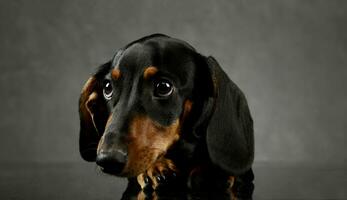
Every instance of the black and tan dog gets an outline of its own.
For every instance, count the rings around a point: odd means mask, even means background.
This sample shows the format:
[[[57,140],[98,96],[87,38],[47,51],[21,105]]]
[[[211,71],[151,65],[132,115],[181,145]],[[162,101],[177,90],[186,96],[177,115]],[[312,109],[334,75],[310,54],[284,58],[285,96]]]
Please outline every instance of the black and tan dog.
[[[197,188],[216,187],[227,183],[231,184],[233,193],[237,194],[244,191],[253,191],[253,175],[251,167],[254,155],[253,123],[246,100],[242,92],[228,77],[214,58],[201,55],[192,47],[183,41],[159,34],[155,34],[134,41],[118,51],[112,60],[99,67],[98,71],[87,81],[82,91],[79,102],[80,122],[80,152],[83,158],[88,161],[96,161],[103,172],[123,177],[134,178],[142,188],[150,187],[156,190],[162,185],[167,185],[178,180],[183,181],[188,187]]]

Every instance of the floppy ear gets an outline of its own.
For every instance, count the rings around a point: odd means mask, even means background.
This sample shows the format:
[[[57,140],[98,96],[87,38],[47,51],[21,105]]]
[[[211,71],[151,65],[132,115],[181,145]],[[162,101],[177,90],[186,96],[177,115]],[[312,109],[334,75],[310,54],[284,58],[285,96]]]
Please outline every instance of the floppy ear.
[[[95,161],[96,156],[96,152],[99,140],[103,134],[107,119],[108,115],[108,112],[105,100],[104,101],[102,90],[102,84],[100,78],[100,74],[96,74],[88,79],[83,88],[79,100],[79,105],[80,127],[79,148],[82,158],[87,161]],[[106,71],[106,69],[110,63],[107,63],[100,67],[101,71]]]
[[[211,114],[212,115],[207,127],[206,144],[212,162],[226,171],[234,175],[240,174],[248,170],[251,166],[254,156],[254,147],[253,122],[245,96],[239,88],[232,82],[213,57],[208,57],[206,60],[209,72],[211,77],[213,88],[213,110]]]

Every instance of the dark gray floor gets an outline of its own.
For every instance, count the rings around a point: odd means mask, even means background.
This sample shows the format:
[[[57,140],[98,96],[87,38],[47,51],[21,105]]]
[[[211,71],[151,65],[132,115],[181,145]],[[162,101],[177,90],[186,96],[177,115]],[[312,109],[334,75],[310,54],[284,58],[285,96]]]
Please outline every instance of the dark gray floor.
[[[93,163],[52,163],[40,164],[36,163],[26,164],[1,164],[0,169],[0,199],[114,199],[116,200],[121,198],[126,186],[127,181],[124,179],[113,177],[100,173]],[[256,177],[254,199],[347,199],[347,190],[345,189],[347,184],[347,169],[344,167],[332,167],[308,165],[261,164],[255,164],[254,169]]]
[[[55,164],[51,163],[49,164],[6,164],[1,166],[0,179],[0,199],[120,199],[121,196],[126,184],[126,180],[112,177],[102,174],[92,164],[86,163],[73,163]]]

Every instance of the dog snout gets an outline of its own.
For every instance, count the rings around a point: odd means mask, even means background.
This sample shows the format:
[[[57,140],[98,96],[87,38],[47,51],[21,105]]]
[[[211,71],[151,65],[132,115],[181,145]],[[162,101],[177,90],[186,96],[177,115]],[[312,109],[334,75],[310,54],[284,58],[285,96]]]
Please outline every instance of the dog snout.
[[[101,151],[97,154],[96,161],[97,165],[98,165],[101,167],[103,172],[116,175],[121,173],[123,170],[127,160],[127,154],[121,150],[114,150],[110,151]]]

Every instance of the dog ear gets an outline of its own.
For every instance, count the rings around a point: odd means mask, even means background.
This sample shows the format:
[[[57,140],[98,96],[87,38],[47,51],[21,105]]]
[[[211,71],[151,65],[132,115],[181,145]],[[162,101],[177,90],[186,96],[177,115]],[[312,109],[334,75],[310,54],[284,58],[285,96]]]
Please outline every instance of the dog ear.
[[[246,171],[250,168],[254,158],[254,147],[253,122],[246,99],[242,91],[230,79],[213,57],[208,57],[206,60],[210,77],[210,81],[209,85],[212,85],[213,93],[212,91],[213,106],[210,105],[207,109],[210,110],[212,106],[212,111],[209,111],[211,116],[207,126],[206,141],[208,152],[213,163],[229,173],[237,175]]]
[[[104,131],[108,115],[107,105],[103,97],[102,88],[102,77],[109,67],[110,63],[106,63],[100,67],[98,72],[94,75],[88,79],[83,88],[79,100],[79,106],[80,126],[79,147],[80,153],[83,159],[87,161],[95,161],[98,143]]]

